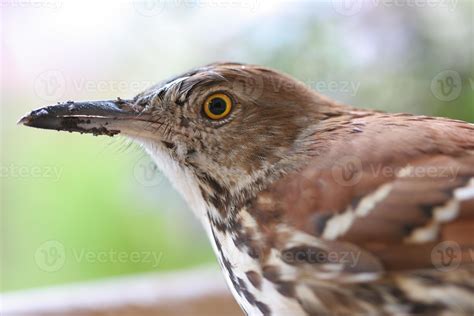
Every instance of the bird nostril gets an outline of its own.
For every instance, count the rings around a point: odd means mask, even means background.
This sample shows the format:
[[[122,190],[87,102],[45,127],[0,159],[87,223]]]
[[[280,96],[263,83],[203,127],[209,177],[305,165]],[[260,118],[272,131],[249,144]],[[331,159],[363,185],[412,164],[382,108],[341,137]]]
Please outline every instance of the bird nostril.
[[[144,106],[139,104],[134,104],[132,100],[124,100],[119,97],[116,98],[118,99],[114,102],[118,108],[125,111],[134,112],[140,112],[142,109],[143,111]]]

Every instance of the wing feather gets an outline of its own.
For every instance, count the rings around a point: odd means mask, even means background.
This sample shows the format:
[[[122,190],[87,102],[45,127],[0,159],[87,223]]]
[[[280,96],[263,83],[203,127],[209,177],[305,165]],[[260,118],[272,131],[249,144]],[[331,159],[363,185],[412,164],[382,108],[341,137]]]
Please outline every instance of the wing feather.
[[[314,150],[317,154],[311,162],[297,172],[289,174],[261,194],[268,201],[273,201],[273,210],[292,226],[335,247],[334,243],[349,244],[378,258],[386,271],[434,268],[432,251],[445,240],[456,243],[464,254],[471,248],[474,253],[474,129],[471,124],[448,120],[409,116],[397,118],[406,122],[388,126],[384,120],[395,119],[389,116],[381,116],[374,120],[355,123],[366,128],[360,133],[352,134],[352,138],[342,137],[345,128],[350,128],[351,124],[342,124],[339,120],[332,124],[345,127],[339,129],[323,128],[324,134],[315,133],[314,137],[326,138],[327,142],[315,141]],[[460,264],[472,263],[472,258],[465,254]],[[333,131],[334,135],[328,135],[328,130]],[[366,271],[366,267],[361,267],[361,271]],[[254,209],[259,210],[258,202]],[[353,273],[358,269],[350,268]]]

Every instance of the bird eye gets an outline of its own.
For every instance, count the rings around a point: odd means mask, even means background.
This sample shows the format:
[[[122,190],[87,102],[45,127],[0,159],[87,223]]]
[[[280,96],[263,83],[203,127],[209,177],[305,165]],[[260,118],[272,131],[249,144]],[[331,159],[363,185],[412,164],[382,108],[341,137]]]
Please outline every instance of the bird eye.
[[[226,117],[230,113],[232,106],[232,102],[229,96],[225,94],[221,93],[217,93],[212,95],[207,98],[204,104],[204,112],[208,118],[214,120],[218,120]]]

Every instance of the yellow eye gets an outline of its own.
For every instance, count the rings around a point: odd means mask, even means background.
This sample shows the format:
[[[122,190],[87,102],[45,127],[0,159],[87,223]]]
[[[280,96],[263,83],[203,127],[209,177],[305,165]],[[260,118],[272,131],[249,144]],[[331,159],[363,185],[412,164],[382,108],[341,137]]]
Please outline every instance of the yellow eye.
[[[207,98],[204,104],[204,112],[206,116],[213,120],[218,120],[226,117],[230,112],[232,108],[232,102],[229,96],[225,94],[221,93],[217,93],[212,95]]]

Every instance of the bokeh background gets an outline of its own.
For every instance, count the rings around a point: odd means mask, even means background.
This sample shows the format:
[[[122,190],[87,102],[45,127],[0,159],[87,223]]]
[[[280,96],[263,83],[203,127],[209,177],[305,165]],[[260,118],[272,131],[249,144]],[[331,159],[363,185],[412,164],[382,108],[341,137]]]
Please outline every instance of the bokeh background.
[[[351,1],[175,0],[121,1],[1,0],[1,128],[1,205],[1,292],[107,278],[119,275],[185,269],[202,264],[217,265],[203,231],[182,200],[139,148],[123,139],[61,133],[16,126],[17,119],[31,109],[60,101],[129,98],[155,82],[193,67],[216,61],[233,61],[261,64],[287,72],[324,94],[352,105],[390,111],[445,116],[474,122],[473,87],[474,4],[467,0],[392,1],[388,0]]]

